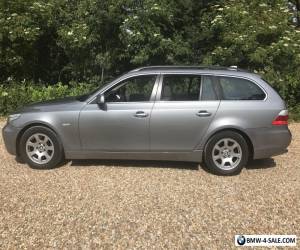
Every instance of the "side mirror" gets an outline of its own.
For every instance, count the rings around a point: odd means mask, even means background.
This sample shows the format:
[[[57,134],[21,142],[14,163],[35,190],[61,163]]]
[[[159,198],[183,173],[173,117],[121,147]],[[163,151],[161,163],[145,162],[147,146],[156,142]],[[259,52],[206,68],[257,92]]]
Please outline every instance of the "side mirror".
[[[101,94],[97,96],[96,101],[97,103],[100,108],[101,109],[105,109],[106,108],[105,97],[103,94]]]

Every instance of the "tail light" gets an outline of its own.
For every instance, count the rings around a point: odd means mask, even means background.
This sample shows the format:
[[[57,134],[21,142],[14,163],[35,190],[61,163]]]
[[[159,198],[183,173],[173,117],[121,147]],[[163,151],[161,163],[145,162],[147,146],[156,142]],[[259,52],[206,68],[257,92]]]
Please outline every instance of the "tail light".
[[[288,110],[282,110],[278,115],[272,122],[272,125],[288,125]]]

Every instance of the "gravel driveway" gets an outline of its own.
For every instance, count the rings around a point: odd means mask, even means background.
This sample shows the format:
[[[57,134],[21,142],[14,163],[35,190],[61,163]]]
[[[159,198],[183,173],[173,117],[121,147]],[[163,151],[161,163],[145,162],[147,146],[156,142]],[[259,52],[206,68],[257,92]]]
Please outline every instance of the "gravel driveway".
[[[13,157],[7,153],[0,136],[0,162],[1,166],[0,185],[0,249],[29,248],[44,248],[123,249],[127,248],[162,249],[198,249],[205,246],[211,249],[227,249],[234,248],[234,234],[295,234],[300,235],[300,124],[291,124],[293,141],[287,154],[264,160],[254,161],[238,176],[230,177],[220,177],[208,173],[196,164],[167,162],[101,161],[82,161],[70,162],[60,168],[48,171],[31,170],[27,165],[17,164]],[[4,122],[0,122],[0,127],[3,128]]]

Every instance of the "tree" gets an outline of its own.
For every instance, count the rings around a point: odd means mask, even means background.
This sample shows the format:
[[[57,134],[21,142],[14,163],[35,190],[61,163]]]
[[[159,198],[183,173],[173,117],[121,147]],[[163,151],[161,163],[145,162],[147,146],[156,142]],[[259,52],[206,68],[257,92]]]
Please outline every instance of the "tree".
[[[0,75],[2,81],[6,77],[11,76],[17,79],[33,79],[38,80],[41,76],[46,80],[53,70],[56,70],[50,66],[55,65],[55,58],[50,57],[53,50],[58,49],[55,45],[55,30],[53,27],[53,11],[55,8],[55,2],[51,1],[47,3],[40,1],[26,0],[28,1],[16,0],[3,0],[0,4],[0,61],[1,77]]]
[[[2,0],[0,4],[0,81],[5,82],[9,77],[19,81],[25,79],[36,83],[77,82],[87,82],[99,84],[123,72],[139,66],[165,64],[214,64],[226,66],[235,65],[259,72],[271,82],[292,105],[299,102],[300,96],[298,89],[300,81],[300,30],[291,22],[295,15],[299,19],[299,0],[255,0],[251,1],[241,0],[163,0],[159,1],[151,0]],[[293,7],[289,8],[288,1]]]
[[[300,101],[300,94],[298,90],[300,81],[300,31],[296,30],[290,21],[290,18],[293,14],[289,9],[286,1],[282,0],[266,1],[251,1],[239,0],[237,1],[224,1],[212,7],[212,11],[207,13],[203,27],[205,33],[211,36],[209,39],[213,45],[207,52],[203,61],[206,64],[218,64],[226,66],[235,65],[255,71],[263,75],[273,86],[277,88],[285,99],[288,100],[290,105],[294,105]]]
[[[297,27],[300,27],[300,0],[294,0],[290,1],[290,2],[295,10],[296,13],[295,14],[296,23]]]

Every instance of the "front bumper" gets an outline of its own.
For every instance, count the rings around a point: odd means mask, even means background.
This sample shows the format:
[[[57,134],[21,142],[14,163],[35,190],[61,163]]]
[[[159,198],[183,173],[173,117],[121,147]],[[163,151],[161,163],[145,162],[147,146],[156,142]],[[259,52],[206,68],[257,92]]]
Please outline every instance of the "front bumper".
[[[17,152],[16,147],[17,136],[21,129],[16,127],[15,127],[9,123],[7,123],[2,130],[2,134],[5,146],[8,152],[13,155],[16,155]]]
[[[254,152],[253,158],[256,159],[267,158],[273,156],[282,154],[287,152],[287,148],[291,142],[292,136],[290,131],[287,126],[274,126],[270,128],[247,129],[247,132],[253,144]]]

